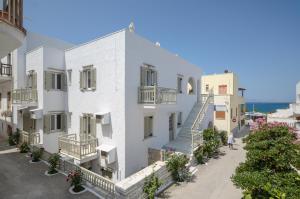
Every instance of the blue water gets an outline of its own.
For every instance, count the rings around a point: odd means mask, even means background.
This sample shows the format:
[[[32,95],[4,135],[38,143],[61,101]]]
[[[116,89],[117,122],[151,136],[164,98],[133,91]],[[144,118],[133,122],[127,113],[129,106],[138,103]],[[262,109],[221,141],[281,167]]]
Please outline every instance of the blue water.
[[[253,109],[253,105],[254,103],[254,107],[255,111],[260,112],[266,113],[275,112],[277,108],[278,109],[284,109],[289,107],[289,103],[269,103],[251,102],[247,102],[246,105],[247,111],[252,111]]]

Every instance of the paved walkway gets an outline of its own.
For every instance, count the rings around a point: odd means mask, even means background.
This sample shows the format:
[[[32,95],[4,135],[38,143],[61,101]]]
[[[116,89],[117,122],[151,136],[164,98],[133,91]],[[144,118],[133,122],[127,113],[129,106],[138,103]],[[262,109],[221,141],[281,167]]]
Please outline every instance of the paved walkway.
[[[31,164],[29,162],[30,158],[26,157],[25,155],[18,152],[11,147],[8,147],[6,143],[0,140],[0,198],[7,199],[94,199],[98,197],[89,192],[84,193],[79,195],[73,195],[68,192],[69,185],[66,181],[66,177],[61,174],[49,177],[45,176],[44,173],[47,169],[47,166],[42,162]]]
[[[236,168],[240,162],[244,161],[245,157],[245,152],[243,148],[242,138],[235,138],[236,141],[234,145],[234,150],[229,150],[228,147],[222,147],[220,151],[224,155],[222,155],[217,159],[211,159],[206,165],[202,165],[198,166],[198,171],[195,176],[194,182],[180,184],[180,186],[174,185],[167,190],[162,198],[183,199],[183,198],[192,199],[197,199],[201,198],[206,199],[241,199],[242,195],[242,191],[236,188],[233,184],[230,178],[233,174]]]

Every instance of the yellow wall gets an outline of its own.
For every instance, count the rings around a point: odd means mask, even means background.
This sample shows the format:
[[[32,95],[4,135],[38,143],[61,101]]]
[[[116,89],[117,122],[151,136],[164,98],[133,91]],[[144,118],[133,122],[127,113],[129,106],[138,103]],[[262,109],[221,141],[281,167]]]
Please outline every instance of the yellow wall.
[[[214,105],[225,105],[226,107],[225,116],[225,120],[216,119],[214,114],[214,125],[220,130],[224,130],[228,132],[228,133],[234,130],[234,129],[238,129],[238,125],[244,117],[241,112],[240,104],[245,104],[244,98],[240,96],[238,91],[239,85],[237,76],[233,73],[225,73],[221,74],[206,75],[202,76],[201,89],[201,94],[209,94],[206,90],[206,85],[209,85],[209,90],[213,90],[214,98]],[[227,94],[219,94],[219,85],[227,85]],[[235,116],[236,122],[231,121]],[[231,116],[231,109],[232,111],[232,119]],[[237,109],[237,116],[236,113],[236,107]]]

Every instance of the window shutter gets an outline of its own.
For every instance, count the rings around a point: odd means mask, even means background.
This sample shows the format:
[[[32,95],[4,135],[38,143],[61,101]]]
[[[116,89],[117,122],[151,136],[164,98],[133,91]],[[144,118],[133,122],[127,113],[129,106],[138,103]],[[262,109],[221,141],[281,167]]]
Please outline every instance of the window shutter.
[[[80,75],[79,73],[80,77],[80,90],[83,90],[84,88],[83,80],[84,81],[83,75],[83,71],[80,71]]]
[[[37,88],[37,74],[35,71],[32,75],[32,88],[35,89]]]
[[[153,71],[152,74],[153,72],[153,86],[157,86],[157,71]]]
[[[83,131],[84,128],[83,127],[84,124],[83,123],[83,116],[80,116],[80,134],[81,134],[85,133]]]
[[[96,76],[97,78],[96,68],[92,68],[91,71],[91,87],[94,91],[96,88]]]
[[[50,120],[51,116],[49,115],[44,115],[44,133],[50,133]]]
[[[147,85],[146,82],[147,71],[145,67],[143,66],[141,66],[140,71],[140,82],[141,80],[140,85],[142,86],[146,86]]]
[[[66,74],[62,73],[64,74],[61,74],[61,90],[63,91],[67,91],[67,83],[66,79],[67,81]]]
[[[46,71],[44,72],[45,84],[45,90],[49,91],[52,87],[52,73],[48,71]]]
[[[96,137],[96,118],[95,117],[91,117],[90,119],[91,131],[91,135],[95,137]]]
[[[65,131],[66,129],[66,114],[64,113],[62,114],[61,115],[61,121],[62,129],[60,130]]]

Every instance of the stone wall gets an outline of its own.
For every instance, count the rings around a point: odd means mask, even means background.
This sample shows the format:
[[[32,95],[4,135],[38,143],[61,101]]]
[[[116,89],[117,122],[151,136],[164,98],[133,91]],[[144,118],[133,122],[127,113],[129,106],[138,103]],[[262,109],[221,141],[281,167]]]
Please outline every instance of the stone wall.
[[[145,198],[143,191],[144,182],[146,177],[151,175],[154,172],[157,177],[164,183],[160,189],[160,190],[168,186],[173,182],[171,174],[167,171],[166,164],[165,162],[159,161],[155,163],[134,174],[123,180],[115,184],[115,194],[117,199],[140,199]]]

